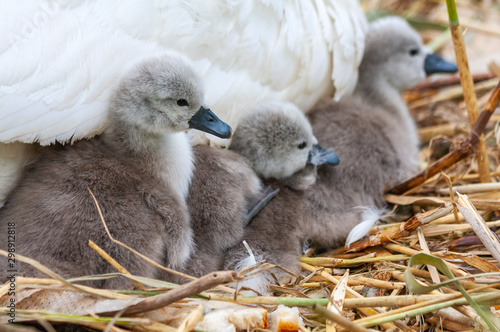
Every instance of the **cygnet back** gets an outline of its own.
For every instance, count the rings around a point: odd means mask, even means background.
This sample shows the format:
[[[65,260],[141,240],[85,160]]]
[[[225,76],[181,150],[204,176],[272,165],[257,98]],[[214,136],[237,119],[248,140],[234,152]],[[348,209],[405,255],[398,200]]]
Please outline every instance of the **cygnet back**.
[[[388,184],[400,181],[418,170],[418,155],[415,146],[405,147],[398,138],[408,134],[401,129],[400,123],[389,116],[383,109],[371,106],[359,100],[353,100],[336,103],[327,103],[314,109],[309,115],[310,120],[321,144],[327,148],[334,149],[342,161],[335,169],[323,168],[318,170],[316,184],[307,191],[308,211],[304,220],[308,231],[308,237],[323,247],[329,248],[342,245],[350,232],[363,218],[363,213],[367,212],[366,218],[378,218],[382,211],[375,211],[384,207],[383,190]]]

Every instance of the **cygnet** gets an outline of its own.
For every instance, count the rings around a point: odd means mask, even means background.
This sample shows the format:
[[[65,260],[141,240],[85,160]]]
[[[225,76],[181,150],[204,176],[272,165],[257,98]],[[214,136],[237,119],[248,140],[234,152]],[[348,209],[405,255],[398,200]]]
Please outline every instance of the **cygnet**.
[[[423,45],[420,36],[403,19],[395,17],[379,19],[370,25],[366,39],[366,48],[360,68],[360,76],[354,95],[339,102],[326,102],[317,106],[307,114],[320,144],[335,151],[343,162],[337,168],[319,168],[316,184],[307,191],[308,208],[304,219],[305,225],[309,230],[309,237],[322,247],[330,248],[341,245],[347,240],[348,245],[365,235],[380,216],[384,207],[383,192],[387,186],[396,184],[414,174],[419,167],[418,145],[419,141],[415,124],[401,96],[403,90],[413,86],[425,78],[426,74],[438,72],[453,72],[457,70],[456,66],[429,52]]]
[[[331,164],[336,165],[339,161],[336,155],[320,147],[305,116],[298,108],[291,104],[273,102],[251,108],[243,117],[233,137],[230,149],[246,157],[265,184],[279,189],[279,193],[249,223],[242,238],[251,249],[251,255],[242,242],[228,251],[225,260],[225,268],[238,270],[256,263],[261,258],[295,272],[299,272],[298,259],[301,253],[302,242],[304,231],[300,226],[300,220],[305,212],[305,190],[314,184],[316,167],[323,164]],[[264,293],[270,276],[269,271],[247,281],[243,285]],[[281,276],[281,270],[273,268],[273,274]]]
[[[113,237],[125,243],[154,260],[171,268],[181,268],[188,259],[193,247],[193,241],[186,201],[193,170],[193,159],[191,147],[184,132],[190,128],[200,129],[223,138],[231,136],[231,128],[202,105],[204,94],[201,78],[187,58],[176,53],[168,53],[143,59],[126,72],[117,86],[109,106],[108,127],[100,137],[78,142],[72,146],[56,146],[42,150],[36,162],[27,167],[22,180],[9,197],[6,204],[0,212],[0,232],[8,235],[7,228],[15,228],[15,252],[35,259],[64,277],[69,277],[116,272],[114,268],[89,247],[88,242],[92,240],[133,274],[154,278],[158,274],[157,269],[108,238],[89,190],[94,194]],[[131,283],[122,277],[88,283],[96,287],[117,288],[129,287]],[[16,261],[17,276],[44,276],[31,266]],[[3,268],[1,276],[4,281],[7,270]],[[7,241],[2,241],[2,249],[7,249]]]

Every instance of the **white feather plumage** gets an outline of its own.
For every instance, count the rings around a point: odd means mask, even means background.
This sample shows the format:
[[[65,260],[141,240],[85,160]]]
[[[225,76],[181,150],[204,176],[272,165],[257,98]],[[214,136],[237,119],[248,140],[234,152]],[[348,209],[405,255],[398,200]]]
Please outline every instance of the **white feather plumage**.
[[[20,3],[5,2],[0,17],[0,28],[5,32],[0,42],[0,67],[4,73],[0,79],[0,141],[40,142],[43,146],[57,140],[62,142],[91,136],[102,130],[109,94],[125,66],[138,57],[167,49],[175,49],[192,59],[205,80],[207,102],[220,117],[234,125],[241,110],[253,104],[267,100],[282,100],[296,103],[302,109],[308,109],[320,98],[332,93],[333,80],[338,98],[352,90],[356,82],[358,65],[362,56],[365,19],[356,1],[243,1],[180,1],[176,3],[149,0],[67,2],[63,0],[27,1]]]
[[[204,77],[207,103],[220,118],[234,126],[243,110],[257,103],[272,100],[292,102],[305,111],[310,108],[321,98],[333,95],[338,98],[352,91],[357,79],[357,71],[364,49],[365,18],[357,1],[348,0],[242,1],[221,0],[217,1],[194,0],[184,1],[136,0],[84,1],[50,0],[25,0],[21,3],[3,1],[0,15],[0,72],[0,142],[7,143],[16,141],[46,145],[56,141],[65,142],[91,137],[104,129],[109,96],[124,68],[131,62],[142,56],[173,49],[187,55]],[[1,156],[11,169],[18,167],[5,156]]]

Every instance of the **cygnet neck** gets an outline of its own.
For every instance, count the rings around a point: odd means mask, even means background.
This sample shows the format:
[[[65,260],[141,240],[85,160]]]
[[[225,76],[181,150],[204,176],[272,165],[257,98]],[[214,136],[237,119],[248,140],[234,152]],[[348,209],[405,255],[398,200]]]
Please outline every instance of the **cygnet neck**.
[[[359,98],[369,105],[373,105],[386,111],[405,127],[407,132],[411,133],[416,132],[416,127],[414,122],[409,113],[407,106],[403,100],[402,95],[402,90],[392,85],[382,70],[373,66],[362,66],[360,68],[360,75],[354,94],[355,97]]]
[[[393,142],[397,142],[398,146],[410,156],[416,156],[418,153],[418,144],[419,140],[416,126],[402,97],[402,90],[392,85],[387,77],[387,73],[375,66],[360,68],[360,77],[353,96],[362,100],[366,105],[371,106],[379,110],[378,112],[387,112],[387,119],[391,124],[387,134],[393,136]],[[408,164],[408,168],[414,170],[417,163],[416,159],[412,159]]]
[[[354,94],[355,96],[360,98],[370,104],[382,107],[393,115],[403,118],[406,118],[408,113],[406,105],[402,98],[402,91],[396,87],[392,85],[382,72],[376,68],[365,66],[360,67],[360,75]]]
[[[191,179],[193,172],[193,158],[191,146],[185,133],[172,131],[171,133],[159,134],[148,132],[138,125],[128,123],[116,112],[112,111],[109,117],[109,126],[104,132],[101,140],[113,150],[118,152],[122,155],[133,159],[136,163],[143,164],[141,170],[151,174],[178,191],[181,197],[185,199],[187,196]]]
[[[128,123],[126,121],[116,114],[111,114],[109,118],[109,125],[102,135],[105,143],[121,153],[137,157],[143,157],[149,155],[155,155],[156,151],[160,151],[165,142],[166,137],[168,140],[168,135],[164,135],[146,132],[145,130],[136,125]]]
[[[315,184],[316,180],[317,173],[316,166],[307,165],[307,166],[293,174],[293,175],[285,179],[279,180],[284,185],[291,189],[295,191],[304,191],[308,189]]]

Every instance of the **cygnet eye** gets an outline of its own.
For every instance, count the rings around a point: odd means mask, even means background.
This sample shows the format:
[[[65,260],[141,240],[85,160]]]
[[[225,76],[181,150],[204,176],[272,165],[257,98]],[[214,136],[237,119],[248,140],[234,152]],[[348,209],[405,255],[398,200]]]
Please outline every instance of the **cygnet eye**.
[[[300,143],[298,146],[299,149],[303,149],[307,146],[307,142],[303,141],[305,142]]]
[[[178,100],[177,101],[177,105],[180,106],[189,106],[188,102],[184,99],[180,99]]]
[[[412,48],[411,50],[410,48],[409,54],[412,56],[418,55],[419,53],[419,49],[417,48]]]

